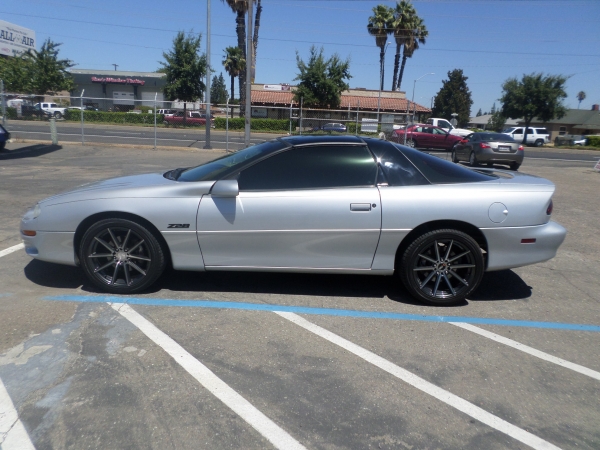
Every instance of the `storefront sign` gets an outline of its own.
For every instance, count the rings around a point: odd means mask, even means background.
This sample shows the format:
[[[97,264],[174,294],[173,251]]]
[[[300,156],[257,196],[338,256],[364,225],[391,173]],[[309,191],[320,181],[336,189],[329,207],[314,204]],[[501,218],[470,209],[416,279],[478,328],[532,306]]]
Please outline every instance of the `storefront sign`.
[[[288,85],[263,85],[263,90],[285,91],[290,91],[291,89],[292,88]]]
[[[35,50],[35,31],[25,28],[0,20],[0,55],[15,56],[28,51],[29,50]]]
[[[99,77],[92,76],[91,79],[92,83],[120,84],[137,85],[143,86],[146,82],[142,80],[129,78]]]

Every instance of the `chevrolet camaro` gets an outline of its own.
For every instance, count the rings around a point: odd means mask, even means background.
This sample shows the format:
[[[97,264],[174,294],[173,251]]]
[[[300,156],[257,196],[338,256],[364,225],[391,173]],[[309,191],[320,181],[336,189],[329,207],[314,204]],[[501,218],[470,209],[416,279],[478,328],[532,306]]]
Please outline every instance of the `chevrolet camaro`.
[[[478,287],[484,273],[537,263],[553,258],[567,231],[551,219],[554,184],[546,179],[510,171],[466,168],[420,151],[384,140],[344,135],[284,137],[265,142],[195,167],[177,168],[159,173],[129,176],[91,183],[41,201],[23,215],[20,230],[27,254],[39,260],[81,267],[90,282],[100,290],[116,294],[132,294],[148,288],[159,278],[167,266],[180,270],[205,271],[259,271],[395,275],[413,297],[429,304],[452,304],[462,301]]]

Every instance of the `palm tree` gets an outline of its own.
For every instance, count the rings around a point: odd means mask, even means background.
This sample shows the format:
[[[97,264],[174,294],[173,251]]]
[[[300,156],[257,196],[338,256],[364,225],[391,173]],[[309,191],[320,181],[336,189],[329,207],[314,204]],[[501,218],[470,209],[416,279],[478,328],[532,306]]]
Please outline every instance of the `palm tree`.
[[[231,99],[234,100],[234,83],[235,77],[238,77],[241,72],[245,70],[246,60],[242,57],[242,53],[239,47],[227,47],[225,50],[224,58],[222,62],[227,72],[231,78]],[[240,83],[240,93],[242,87]]]
[[[248,9],[248,0],[221,0],[226,3],[236,15],[236,32],[238,43],[238,47],[241,51],[244,60],[247,60],[245,40],[246,40],[246,24],[245,19]],[[252,0],[257,4],[254,27],[252,68],[254,69],[255,65],[255,59],[258,42],[258,33],[260,25],[260,16],[262,11],[261,0]],[[240,116],[244,116],[246,99],[246,74],[244,70],[239,72],[240,93]]]
[[[367,27],[368,33],[375,37],[376,44],[380,49],[380,90],[383,90],[384,74],[384,67],[385,49],[387,41],[387,36],[391,33],[394,19],[393,9],[384,5],[378,5],[373,8],[373,16],[369,17],[369,21]]]
[[[406,59],[412,57],[415,51],[419,49],[419,44],[425,44],[428,36],[428,32],[423,20],[416,15],[412,24],[412,28],[408,41],[404,44],[404,48],[400,73],[398,79],[397,87],[400,88],[406,61]]]
[[[580,105],[582,101],[586,98],[586,95],[584,91],[580,91],[577,95],[577,98],[579,102],[578,107],[579,110],[580,106]]]
[[[393,33],[396,44],[396,51],[394,63],[394,69],[392,83],[392,91],[400,88],[398,81],[398,73],[400,62],[400,57],[401,49],[410,38],[410,35],[412,31],[412,25],[416,16],[416,11],[410,1],[403,0],[398,2],[397,3],[394,12]]]

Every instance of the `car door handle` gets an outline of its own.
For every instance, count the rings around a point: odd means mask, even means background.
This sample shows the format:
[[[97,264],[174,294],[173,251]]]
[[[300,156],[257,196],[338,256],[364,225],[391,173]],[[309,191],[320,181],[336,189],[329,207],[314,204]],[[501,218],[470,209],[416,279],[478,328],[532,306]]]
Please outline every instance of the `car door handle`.
[[[369,203],[351,203],[350,206],[350,210],[353,211],[370,211],[371,209],[371,204]]]

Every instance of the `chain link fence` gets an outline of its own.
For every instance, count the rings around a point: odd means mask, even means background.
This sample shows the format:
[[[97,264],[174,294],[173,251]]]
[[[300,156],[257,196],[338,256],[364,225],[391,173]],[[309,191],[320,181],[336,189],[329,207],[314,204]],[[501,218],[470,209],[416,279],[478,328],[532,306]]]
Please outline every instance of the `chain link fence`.
[[[245,118],[239,116],[239,104],[210,105],[210,118],[207,114],[207,105],[203,103],[166,102],[153,100],[114,99],[66,96],[50,96],[40,97],[1,92],[2,122],[14,139],[45,141],[57,143],[68,141],[84,144],[122,144],[131,146],[213,148],[234,151],[245,147]],[[334,110],[308,109],[295,104],[289,107],[252,105],[250,145],[282,135],[330,134],[367,135],[389,138],[394,129],[403,129],[410,118],[410,112],[391,113],[353,108]],[[211,125],[210,133],[205,132],[207,119]]]

